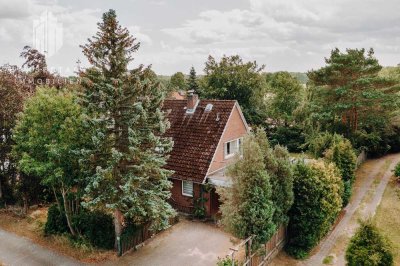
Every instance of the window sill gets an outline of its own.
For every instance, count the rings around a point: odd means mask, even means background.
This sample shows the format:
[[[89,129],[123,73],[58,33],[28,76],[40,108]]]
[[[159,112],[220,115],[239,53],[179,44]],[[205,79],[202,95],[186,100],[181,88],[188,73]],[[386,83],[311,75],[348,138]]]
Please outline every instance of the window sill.
[[[188,194],[184,193],[181,194],[184,196],[193,198],[193,195]]]

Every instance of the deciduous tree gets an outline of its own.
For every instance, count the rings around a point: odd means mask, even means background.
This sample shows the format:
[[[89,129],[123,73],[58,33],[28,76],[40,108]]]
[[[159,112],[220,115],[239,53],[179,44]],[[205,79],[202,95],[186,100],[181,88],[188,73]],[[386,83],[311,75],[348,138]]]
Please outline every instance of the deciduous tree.
[[[264,97],[265,81],[260,74],[264,67],[265,66],[258,66],[256,62],[245,62],[237,55],[233,56],[223,56],[222,59],[218,62],[211,56],[209,56],[205,69],[205,75],[202,80],[201,85],[201,92],[205,98],[228,100],[237,100],[242,109],[247,121],[252,124],[263,124],[266,117],[265,114]]]
[[[32,174],[41,178],[41,182],[51,188],[63,198],[63,205],[69,228],[72,235],[76,234],[71,221],[71,211],[67,202],[67,196],[72,190],[82,179],[82,173],[79,166],[79,151],[86,146],[90,139],[88,132],[83,125],[83,114],[81,109],[74,94],[70,92],[59,91],[54,88],[40,88],[33,97],[27,100],[25,107],[18,120],[13,137],[15,142],[13,149],[13,153],[18,160],[18,168],[24,174],[30,175]]]

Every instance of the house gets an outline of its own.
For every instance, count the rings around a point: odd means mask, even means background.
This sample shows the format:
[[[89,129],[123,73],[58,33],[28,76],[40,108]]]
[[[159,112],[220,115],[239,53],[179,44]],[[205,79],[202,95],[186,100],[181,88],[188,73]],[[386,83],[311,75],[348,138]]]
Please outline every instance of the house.
[[[219,198],[214,186],[224,186],[229,185],[229,180],[224,173],[227,166],[235,160],[236,154],[240,153],[243,137],[248,133],[249,129],[238,103],[233,100],[199,100],[196,94],[189,92],[186,100],[165,100],[163,110],[167,112],[167,117],[171,124],[170,129],[166,132],[166,136],[171,137],[175,143],[167,162],[166,168],[174,171],[172,178],[172,194],[170,202],[173,207],[181,212],[192,213],[198,205],[204,207],[206,216],[213,216],[219,211]]]

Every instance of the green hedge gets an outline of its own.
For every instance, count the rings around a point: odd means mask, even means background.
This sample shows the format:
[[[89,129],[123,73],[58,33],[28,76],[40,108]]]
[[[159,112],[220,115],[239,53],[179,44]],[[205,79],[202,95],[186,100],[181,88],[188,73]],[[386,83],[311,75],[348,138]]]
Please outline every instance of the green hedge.
[[[336,219],[341,209],[342,203],[343,183],[334,164],[320,160],[318,161],[313,161],[307,164],[300,163],[295,166],[294,173],[294,203],[289,213],[289,219],[288,231],[289,239],[286,249],[289,254],[296,258],[306,258],[310,252],[328,232]]]
[[[79,232],[81,237],[88,241],[94,247],[106,249],[112,249],[114,246],[115,234],[112,216],[99,212],[91,212],[85,211],[77,215],[73,215],[72,220],[72,224],[77,231]],[[47,220],[44,231],[46,235],[57,234],[69,234],[69,230],[64,212],[60,212],[58,205],[54,204],[49,208]]]
[[[57,204],[54,204],[49,207],[48,212],[47,219],[44,230],[45,234],[45,235],[58,234],[68,233],[69,231],[68,225],[66,219],[66,218],[63,212],[60,212],[60,210]]]

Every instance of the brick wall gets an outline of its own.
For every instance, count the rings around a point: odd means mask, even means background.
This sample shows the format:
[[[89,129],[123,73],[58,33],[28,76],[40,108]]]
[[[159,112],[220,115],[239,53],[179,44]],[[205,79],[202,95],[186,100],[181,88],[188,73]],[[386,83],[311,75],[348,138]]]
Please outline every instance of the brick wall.
[[[216,150],[216,153],[210,167],[208,174],[224,167],[231,162],[235,158],[224,159],[224,143],[244,136],[247,134],[246,128],[240,115],[238,108],[235,106],[230,118],[229,119],[225,131],[222,136],[221,140]]]

